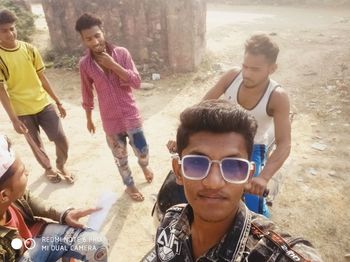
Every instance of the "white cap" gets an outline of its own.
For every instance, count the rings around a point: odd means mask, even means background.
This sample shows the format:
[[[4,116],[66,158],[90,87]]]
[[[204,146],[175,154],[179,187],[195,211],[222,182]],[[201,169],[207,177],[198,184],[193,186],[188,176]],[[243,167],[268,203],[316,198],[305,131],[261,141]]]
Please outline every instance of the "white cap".
[[[15,155],[13,150],[9,149],[9,144],[7,138],[6,140],[6,136],[0,134],[0,179],[15,161]]]

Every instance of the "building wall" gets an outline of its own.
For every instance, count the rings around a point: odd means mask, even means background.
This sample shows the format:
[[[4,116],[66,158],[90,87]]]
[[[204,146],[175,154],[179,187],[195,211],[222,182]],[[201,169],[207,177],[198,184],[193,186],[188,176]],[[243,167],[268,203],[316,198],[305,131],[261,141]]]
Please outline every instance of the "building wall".
[[[279,5],[304,5],[335,6],[350,5],[350,0],[207,0],[208,2],[213,3],[218,3],[233,4],[242,5],[259,4],[263,4],[270,5],[268,4]]]
[[[168,67],[177,72],[185,72],[194,70],[199,64],[205,50],[206,12],[206,0],[200,0],[76,0],[42,0],[44,10],[53,46],[57,51],[69,54],[78,52],[82,50],[79,34],[74,31],[75,21],[83,12],[89,12],[100,16],[104,23],[104,29],[107,39],[111,42],[125,47],[129,50],[137,64],[144,64],[152,68]]]

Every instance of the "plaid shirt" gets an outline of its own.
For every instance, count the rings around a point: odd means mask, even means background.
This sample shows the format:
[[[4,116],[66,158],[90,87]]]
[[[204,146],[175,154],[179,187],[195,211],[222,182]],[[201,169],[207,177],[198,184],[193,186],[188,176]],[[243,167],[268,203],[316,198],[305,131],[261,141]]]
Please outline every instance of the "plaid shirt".
[[[287,234],[279,232],[277,227],[269,220],[262,216],[249,211],[242,201],[234,221],[229,230],[219,243],[210,249],[204,254],[196,260],[197,262],[224,261],[237,262],[242,261],[259,262],[270,261],[289,262],[298,261],[302,262],[311,261],[322,261],[316,251],[309,242],[301,238],[294,238]],[[156,238],[155,248],[144,257],[143,262],[169,261],[178,262],[190,262],[194,261],[191,242],[190,225],[193,218],[193,211],[190,205],[186,204],[179,204],[168,209],[157,231]]]
[[[86,54],[80,61],[80,69],[82,98],[83,100],[82,105],[85,110],[92,110],[94,107],[94,98],[93,89],[95,88],[99,104],[100,113],[104,130],[107,135],[111,135],[116,134],[141,127],[142,123],[141,117],[132,93],[132,88],[139,89],[141,82],[140,76],[136,68],[129,52],[125,48],[107,44],[107,48],[110,52],[109,53],[118,64],[128,71],[128,80],[124,81],[110,70],[106,72],[97,64],[93,58],[90,50],[87,50]]]

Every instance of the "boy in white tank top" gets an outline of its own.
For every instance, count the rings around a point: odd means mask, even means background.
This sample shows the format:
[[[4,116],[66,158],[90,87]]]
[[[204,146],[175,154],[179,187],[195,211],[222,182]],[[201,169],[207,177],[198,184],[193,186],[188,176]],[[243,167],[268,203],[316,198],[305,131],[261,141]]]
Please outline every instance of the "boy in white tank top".
[[[291,146],[291,126],[289,118],[290,105],[288,95],[284,89],[276,82],[270,79],[270,75],[278,68],[276,62],[279,50],[278,46],[265,34],[256,34],[246,41],[245,46],[245,53],[242,68],[235,68],[225,73],[214,87],[210,89],[202,100],[213,99],[217,99],[224,94],[226,99],[243,107],[255,117],[258,123],[258,128],[254,143],[254,151],[251,157],[256,164],[256,171],[251,181],[245,188],[246,192],[253,195],[246,194],[245,198],[247,206],[254,211],[269,216],[269,213],[265,201],[261,196],[266,188],[269,181],[280,168],[289,155]],[[270,156],[266,157],[267,148],[275,141],[276,147]]]

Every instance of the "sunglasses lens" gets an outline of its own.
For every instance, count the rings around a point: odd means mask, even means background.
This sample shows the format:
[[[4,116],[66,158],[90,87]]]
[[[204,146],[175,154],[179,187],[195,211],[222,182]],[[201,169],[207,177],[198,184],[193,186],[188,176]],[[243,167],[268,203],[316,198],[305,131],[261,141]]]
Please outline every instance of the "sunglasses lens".
[[[249,172],[249,163],[238,159],[224,159],[222,162],[222,169],[223,175],[227,181],[234,182],[240,182],[245,181],[247,177]]]
[[[187,156],[182,159],[182,169],[185,177],[189,177],[187,178],[192,179],[198,180],[201,179],[205,177],[209,166],[209,161],[207,158],[199,156]]]

